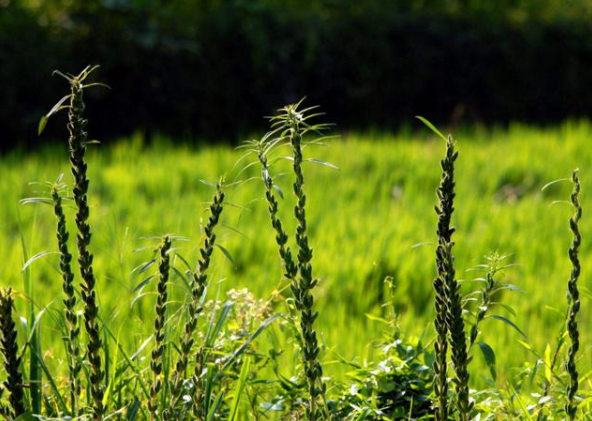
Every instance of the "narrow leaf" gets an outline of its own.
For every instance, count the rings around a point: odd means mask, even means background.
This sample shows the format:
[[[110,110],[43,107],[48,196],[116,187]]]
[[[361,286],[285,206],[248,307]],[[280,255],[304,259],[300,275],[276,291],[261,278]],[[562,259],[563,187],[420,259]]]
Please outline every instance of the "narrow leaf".
[[[225,256],[236,269],[236,266],[235,262],[230,253],[227,249],[222,246],[218,244],[215,244],[215,246],[219,248]]]
[[[340,171],[339,167],[336,166],[330,163],[319,159],[314,158],[310,158],[305,160],[308,162],[311,162],[321,164],[319,165],[323,165],[335,170]]]
[[[484,358],[489,369],[492,377],[495,382],[497,378],[496,365],[496,358],[495,354],[493,350],[490,346],[483,342],[477,342],[477,344],[481,350]]]
[[[445,141],[447,141],[447,139],[432,123],[423,117],[419,116],[416,116],[417,120],[418,119],[424,124],[438,136]]]
[[[229,421],[236,421],[238,414],[238,410],[241,398],[245,387],[250,366],[250,360],[248,357],[244,362],[240,373],[238,382],[236,386],[235,393],[230,410],[230,414]]]
[[[28,259],[23,266],[21,270],[24,272],[32,263],[41,258],[47,255],[52,254],[59,254],[58,252],[54,251],[45,251],[37,254]]]
[[[510,320],[505,317],[497,315],[493,315],[489,317],[501,321],[511,326],[525,338],[527,338],[527,337],[523,331],[514,323]]]

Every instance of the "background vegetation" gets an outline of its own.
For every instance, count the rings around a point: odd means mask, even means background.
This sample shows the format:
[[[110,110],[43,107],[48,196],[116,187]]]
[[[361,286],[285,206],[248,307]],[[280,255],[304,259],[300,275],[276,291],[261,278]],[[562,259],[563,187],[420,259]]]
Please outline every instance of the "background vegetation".
[[[383,304],[390,300],[384,277],[392,277],[397,287],[393,300],[403,333],[432,340],[435,215],[433,209],[443,142],[402,133],[396,136],[379,134],[349,135],[327,147],[307,151],[307,155],[335,163],[341,171],[310,163],[306,164],[309,226],[316,273],[322,279],[315,296],[322,310],[317,324],[324,346],[327,375],[343,379],[349,367],[337,362],[342,358],[362,362],[381,354],[375,346],[386,326],[376,319],[389,315]],[[530,343],[541,353],[553,342],[563,322],[569,265],[566,255],[570,240],[568,225],[571,209],[563,203],[550,206],[554,200],[567,200],[570,190],[569,183],[553,185],[541,193],[541,187],[549,181],[564,177],[574,167],[588,168],[592,163],[592,155],[586,145],[592,133],[592,126],[585,122],[571,122],[554,129],[537,129],[517,124],[505,130],[458,132],[457,198],[453,224],[457,227],[455,252],[458,277],[467,281],[461,288],[465,294],[477,286],[469,281],[480,275],[466,270],[485,262],[484,255],[496,250],[511,253],[510,262],[518,265],[506,270],[500,280],[517,285],[522,293],[503,292],[495,298],[515,308],[516,316],[500,308],[497,313],[516,321],[528,339],[498,320],[485,320],[483,339],[493,347],[497,356],[499,386],[514,378],[525,362],[537,360],[518,341]],[[196,258],[202,220],[213,190],[199,180],[215,181],[220,174],[229,173],[241,153],[225,146],[192,149],[182,146],[171,148],[169,140],[160,138],[150,147],[138,136],[109,147],[91,147],[89,169],[95,265],[102,316],[110,326],[133,326],[133,332],[119,338],[131,353],[151,334],[154,298],[149,295],[134,301],[144,275],[132,270],[149,259],[150,253],[133,251],[155,243],[144,238],[171,232],[193,239],[177,246],[189,261]],[[283,311],[284,283],[259,179],[228,190],[227,206],[217,240],[232,256],[233,263],[217,248],[212,261],[213,276],[208,298],[213,299],[231,289],[248,288],[257,298],[268,299],[278,311]],[[23,255],[18,239],[22,232],[29,256],[54,249],[54,219],[48,206],[18,205],[21,198],[33,195],[37,187],[28,185],[27,180],[51,180],[68,171],[65,146],[41,148],[36,154],[11,153],[2,159],[0,192],[6,205],[1,207],[0,253],[3,257],[3,283],[21,291]],[[37,307],[61,308],[58,256],[49,254],[29,267]],[[591,305],[589,267],[586,263],[592,258],[590,243],[584,240],[582,253],[581,374],[591,370]],[[483,386],[490,377],[480,356],[476,356],[472,384]],[[44,315],[42,340],[44,350],[61,339],[52,333],[52,322]],[[279,209],[290,233],[292,199],[288,193]],[[178,299],[184,288],[177,279],[170,292]],[[278,184],[286,194],[290,191],[290,181],[278,178]],[[589,218],[581,221],[583,236],[591,230]],[[582,195],[583,208],[592,207],[589,195]],[[74,211],[66,201],[66,212],[71,223]],[[59,356],[48,353],[47,360],[60,364]],[[590,179],[583,176],[583,192],[590,187]],[[582,377],[582,386],[589,389],[590,377]],[[254,166],[243,177],[259,175]],[[20,297],[16,305],[24,309],[25,299]],[[285,365],[286,375],[291,372],[289,357]],[[277,163],[275,173],[284,172]]]
[[[55,68],[72,72],[90,63],[101,63],[103,80],[109,81],[117,95],[106,91],[91,92],[90,120],[93,134],[103,140],[134,132],[163,133],[179,138],[239,139],[241,135],[265,127],[261,115],[267,115],[280,106],[306,96],[323,107],[342,128],[396,127],[416,114],[427,115],[436,122],[505,122],[510,120],[556,122],[570,116],[584,116],[592,113],[591,68],[592,6],[585,0],[560,1],[554,0],[490,1],[474,0],[439,1],[261,0],[84,0],[3,0],[0,4],[0,82],[3,88],[0,104],[1,145],[5,148],[38,142],[33,126],[59,94],[59,83],[47,83],[47,78]]]

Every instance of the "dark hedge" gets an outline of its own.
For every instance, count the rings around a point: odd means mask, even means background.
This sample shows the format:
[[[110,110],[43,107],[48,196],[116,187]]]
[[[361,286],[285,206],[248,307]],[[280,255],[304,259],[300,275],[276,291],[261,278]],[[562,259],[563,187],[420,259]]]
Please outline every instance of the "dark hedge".
[[[438,122],[470,121],[502,123],[511,120],[553,122],[567,117],[590,116],[592,109],[592,22],[585,18],[525,20],[520,23],[503,18],[435,12],[421,13],[385,0],[339,3],[330,8],[325,2],[250,0],[139,1],[91,0],[68,2],[47,0],[49,7],[34,9],[13,1],[0,6],[0,136],[2,148],[39,142],[35,131],[40,116],[68,91],[64,81],[50,75],[54,68],[75,73],[88,64],[102,64],[95,78],[112,86],[112,92],[98,88],[88,92],[88,110],[93,136],[104,140],[143,129],[147,134],[158,132],[181,138],[236,139],[265,125],[262,117],[285,103],[307,96],[309,103],[319,104],[342,129],[393,128],[419,114]],[[44,139],[63,135],[62,121],[51,121]]]

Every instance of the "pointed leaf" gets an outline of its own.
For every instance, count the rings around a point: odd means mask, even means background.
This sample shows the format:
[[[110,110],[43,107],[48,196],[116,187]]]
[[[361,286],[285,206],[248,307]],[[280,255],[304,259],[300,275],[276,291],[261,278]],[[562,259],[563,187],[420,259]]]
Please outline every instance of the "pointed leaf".
[[[330,163],[319,159],[314,158],[310,158],[305,160],[308,162],[311,162],[320,164],[328,167],[335,170],[340,171],[339,167],[336,166]]]
[[[284,200],[284,196],[283,192],[279,186],[275,184],[274,183],[272,187],[278,192],[278,193],[282,200],[283,198]]]
[[[432,123],[423,117],[419,116],[416,116],[417,120],[418,119],[424,124],[438,136],[444,140],[445,141],[447,141],[447,139]]]
[[[497,315],[493,315],[489,317],[501,321],[511,326],[525,338],[527,338],[527,337],[523,331],[514,323],[510,320],[505,317]]]
[[[481,350],[484,358],[489,369],[492,377],[495,382],[497,378],[496,367],[496,358],[495,354],[493,350],[490,346],[483,342],[477,342],[477,344]]]
[[[24,272],[32,263],[41,258],[47,255],[52,254],[59,254],[59,252],[53,251],[43,251],[33,256],[29,259],[26,261],[21,270]]]
[[[222,246],[218,244],[215,244],[215,246],[219,248],[225,256],[236,269],[236,265],[234,260],[228,250]]]
[[[48,119],[45,115],[41,117],[38,126],[38,135],[41,135],[47,125]]]

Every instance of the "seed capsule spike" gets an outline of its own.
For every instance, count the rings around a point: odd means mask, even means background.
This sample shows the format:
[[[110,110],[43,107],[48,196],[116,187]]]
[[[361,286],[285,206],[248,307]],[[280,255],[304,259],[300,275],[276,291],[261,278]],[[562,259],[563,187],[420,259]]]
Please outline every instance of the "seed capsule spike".
[[[576,400],[576,396],[579,386],[579,375],[576,364],[578,351],[580,346],[580,339],[579,328],[577,318],[580,308],[580,295],[578,287],[578,281],[581,271],[581,267],[579,257],[579,250],[581,242],[581,235],[579,229],[579,221],[582,214],[582,210],[579,200],[579,196],[581,187],[577,168],[572,173],[572,179],[573,189],[571,195],[571,202],[574,209],[574,213],[570,220],[570,227],[573,236],[571,245],[568,251],[568,255],[572,266],[567,288],[568,302],[567,331],[571,344],[568,350],[565,366],[566,370],[569,374],[570,380],[566,388],[567,401],[565,405],[565,411],[570,421],[575,421],[578,409],[578,404]]]

